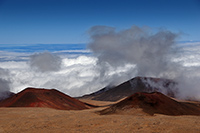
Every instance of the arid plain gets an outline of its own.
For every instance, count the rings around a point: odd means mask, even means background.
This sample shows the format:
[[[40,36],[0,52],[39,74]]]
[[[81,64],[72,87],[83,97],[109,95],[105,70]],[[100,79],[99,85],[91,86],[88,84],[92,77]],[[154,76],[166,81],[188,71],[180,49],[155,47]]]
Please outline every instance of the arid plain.
[[[200,132],[200,116],[185,115],[179,116],[172,116],[166,115],[156,114],[152,116],[145,114],[142,110],[138,109],[132,110],[135,114],[118,114],[104,115],[100,115],[96,112],[108,107],[101,107],[82,110],[59,110],[47,108],[40,108],[38,107],[34,108],[30,107],[24,108],[23,107],[19,108],[6,108],[2,107],[4,108],[0,108],[0,132],[12,133],[27,132],[33,133],[46,132],[55,132],[59,133],[68,132],[97,132],[102,133],[107,132],[118,132],[122,133],[133,132],[138,132],[155,133],[162,132],[187,133],[189,132],[196,133]],[[112,104],[112,102],[107,102],[90,100],[86,100],[82,99],[82,101],[95,105],[103,106]]]

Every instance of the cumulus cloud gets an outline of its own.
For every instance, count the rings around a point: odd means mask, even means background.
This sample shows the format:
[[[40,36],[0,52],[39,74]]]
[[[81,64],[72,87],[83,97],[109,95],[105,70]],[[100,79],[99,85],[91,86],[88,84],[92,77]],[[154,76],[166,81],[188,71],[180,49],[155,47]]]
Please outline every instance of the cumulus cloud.
[[[108,66],[115,68],[122,67],[128,64],[132,64],[137,69],[137,75],[144,76],[152,76],[161,77],[171,74],[168,72],[173,70],[174,65],[177,65],[177,63],[171,61],[170,55],[171,56],[177,52],[174,47],[175,41],[178,35],[169,31],[165,30],[161,30],[155,33],[150,31],[150,28],[146,27],[141,28],[136,26],[134,26],[129,29],[118,31],[114,28],[105,26],[96,26],[91,28],[89,32],[91,36],[91,41],[89,44],[89,48],[93,51],[95,56],[97,56],[98,60],[98,64],[102,72],[106,73]],[[105,74],[101,75],[105,77]]]
[[[49,52],[45,52],[41,53],[37,53],[33,55],[30,56],[30,61],[29,63],[31,67],[32,68],[39,71],[43,72],[58,71],[60,69],[61,65],[61,58],[60,60],[59,56],[54,55]]]

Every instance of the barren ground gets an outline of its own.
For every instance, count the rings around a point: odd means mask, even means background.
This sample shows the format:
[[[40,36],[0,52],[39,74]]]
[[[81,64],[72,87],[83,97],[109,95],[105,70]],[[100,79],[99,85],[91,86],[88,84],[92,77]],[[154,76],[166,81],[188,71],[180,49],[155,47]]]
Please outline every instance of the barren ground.
[[[0,132],[12,133],[23,132],[41,133],[50,132],[62,133],[65,132],[93,132],[91,133],[97,132],[102,133],[107,132],[117,132],[121,133],[136,132],[155,133],[162,132],[186,133],[190,132],[195,133],[200,133],[200,116],[173,116],[161,115],[157,114],[153,116],[146,116],[145,114],[125,115],[113,114],[115,115],[98,115],[95,111],[101,110],[106,107],[103,107],[78,111],[70,110],[71,111],[65,110],[59,110],[47,108],[33,108],[0,108]],[[101,105],[111,104],[111,102],[107,103],[105,102],[93,101],[89,102],[97,105]]]

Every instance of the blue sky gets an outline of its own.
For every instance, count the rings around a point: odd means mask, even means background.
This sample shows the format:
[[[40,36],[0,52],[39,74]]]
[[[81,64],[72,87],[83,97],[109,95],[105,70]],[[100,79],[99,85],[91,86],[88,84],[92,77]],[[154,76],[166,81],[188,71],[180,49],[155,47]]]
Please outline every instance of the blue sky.
[[[86,31],[91,27],[97,25],[103,25],[115,27],[119,29],[129,28],[133,25],[142,26],[148,26],[154,28],[165,28],[174,32],[182,33],[180,40],[182,41],[195,40],[200,40],[200,0],[0,0],[0,44],[60,44],[87,43],[89,39]]]

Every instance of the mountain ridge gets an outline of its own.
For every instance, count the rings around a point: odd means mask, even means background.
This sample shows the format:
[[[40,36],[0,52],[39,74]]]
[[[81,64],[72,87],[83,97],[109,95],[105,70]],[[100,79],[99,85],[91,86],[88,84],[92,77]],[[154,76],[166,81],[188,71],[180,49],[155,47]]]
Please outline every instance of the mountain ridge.
[[[108,87],[103,88],[98,91],[85,95],[81,96],[83,97],[78,97],[79,99],[83,98],[87,99],[105,101],[117,101],[121,99],[129,96],[137,92],[155,92],[153,91],[165,92],[166,95],[172,97],[176,97],[177,90],[176,85],[177,83],[171,80],[167,79],[156,78],[148,77],[136,77],[124,82],[117,86],[108,88]]]

